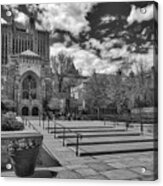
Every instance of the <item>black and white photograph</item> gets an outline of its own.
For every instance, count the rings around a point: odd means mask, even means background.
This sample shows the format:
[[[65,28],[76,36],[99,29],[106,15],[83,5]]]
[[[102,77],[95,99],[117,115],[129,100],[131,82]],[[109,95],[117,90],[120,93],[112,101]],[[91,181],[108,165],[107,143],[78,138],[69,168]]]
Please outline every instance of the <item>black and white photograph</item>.
[[[158,4],[153,1],[100,2],[96,1],[80,2],[62,2],[31,4],[1,4],[1,109],[1,177],[32,178],[72,179],[93,180],[119,180],[154,181],[158,179]]]

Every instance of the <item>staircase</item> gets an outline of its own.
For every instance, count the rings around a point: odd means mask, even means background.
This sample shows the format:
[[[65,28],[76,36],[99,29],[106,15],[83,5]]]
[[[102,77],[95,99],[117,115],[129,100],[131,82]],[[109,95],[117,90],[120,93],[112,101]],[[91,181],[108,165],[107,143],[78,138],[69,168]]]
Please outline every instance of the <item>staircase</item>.
[[[53,133],[56,138],[63,140],[63,145],[64,145],[70,148],[74,151],[75,151],[78,156],[94,156],[114,154],[133,153],[143,152],[150,151],[156,151],[158,150],[157,145],[158,140],[151,134],[142,134],[138,129],[132,128],[133,129],[128,128],[128,129],[123,125],[115,126],[117,125],[110,125],[105,126],[97,125],[93,126],[92,124],[90,125],[74,125],[70,122],[68,125],[64,125],[56,124],[56,127],[52,127],[46,128],[52,135]]]

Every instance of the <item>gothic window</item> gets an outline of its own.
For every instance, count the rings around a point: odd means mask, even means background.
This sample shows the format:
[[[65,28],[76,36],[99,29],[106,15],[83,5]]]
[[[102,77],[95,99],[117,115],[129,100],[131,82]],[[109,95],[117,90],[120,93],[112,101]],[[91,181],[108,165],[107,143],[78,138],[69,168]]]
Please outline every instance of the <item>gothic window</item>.
[[[37,83],[34,77],[30,75],[29,75],[23,80],[22,85],[22,98],[25,99],[36,99]]]
[[[8,43],[7,36],[6,34],[6,39],[5,48],[6,46],[5,51],[5,64],[7,64],[7,60],[8,52]]]
[[[18,42],[19,42],[17,38],[16,40],[16,53],[19,53]]]
[[[1,49],[2,59],[2,64],[4,64],[4,42],[5,44],[4,38],[4,34],[2,34],[2,43],[1,47],[2,45]]]
[[[28,48],[28,42],[29,41],[25,40],[25,50],[29,49]]]
[[[21,43],[21,39],[19,39],[19,52],[22,52],[21,47],[22,46]]]
[[[25,90],[23,92],[23,99],[29,99],[29,92]]]
[[[22,51],[25,51],[25,43],[23,39],[22,42]]]
[[[26,48],[30,49],[30,40],[26,41],[28,42],[28,47]]]
[[[31,40],[31,49],[33,52],[33,40]]]

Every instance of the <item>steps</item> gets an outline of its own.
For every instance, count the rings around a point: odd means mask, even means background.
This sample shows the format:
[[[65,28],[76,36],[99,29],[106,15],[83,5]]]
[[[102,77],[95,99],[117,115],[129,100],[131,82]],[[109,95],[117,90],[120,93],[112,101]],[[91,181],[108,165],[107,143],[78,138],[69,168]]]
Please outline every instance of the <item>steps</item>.
[[[103,133],[99,133],[101,134],[97,133],[93,133],[93,134],[91,133],[87,134],[83,133],[79,133],[82,134],[82,138],[92,138],[96,137],[100,138],[101,136],[101,138],[106,137],[121,136],[140,136],[140,133],[130,132],[110,132],[106,133],[107,132]],[[63,136],[65,135],[57,135],[57,138],[76,138],[76,134],[72,134],[70,135],[71,134],[67,135]]]
[[[114,126],[65,126],[66,129],[71,129],[69,130],[78,129],[86,129],[84,130],[93,129],[107,129],[114,128]],[[62,130],[62,128],[57,126],[56,129],[59,130],[59,129]],[[54,127],[49,127],[49,129],[54,129]],[[45,128],[48,129],[48,127]]]
[[[85,130],[81,129],[71,129],[71,132],[70,130],[66,130],[66,134],[69,133],[77,132],[78,133],[84,133],[82,132],[87,133],[94,133],[109,132],[122,132],[126,130],[124,129],[106,129],[108,128],[104,129],[100,129],[100,127],[97,131],[97,129],[90,129],[92,130],[88,129],[83,129]],[[51,133],[57,133],[55,134],[63,133],[63,129],[58,129],[54,132],[53,130]]]
[[[130,143],[134,143],[138,142],[136,143],[151,142],[155,142],[153,141],[157,142],[157,140],[155,139],[138,139],[124,140],[123,138],[123,140],[107,141],[100,141],[92,142],[94,141],[86,142],[80,142],[79,145],[81,146],[96,145],[111,144],[119,144]],[[67,142],[66,145],[69,146],[76,146],[77,143],[75,142]]]
[[[64,144],[69,148],[73,150],[74,152],[80,156],[98,156],[114,154],[134,153],[138,153],[150,151],[157,151],[157,144],[158,140],[154,139],[152,135],[142,135],[139,130],[139,128],[130,128],[126,132],[125,124],[121,122],[121,125],[102,125],[90,123],[86,123],[82,125],[82,121],[80,124],[75,123],[68,122],[70,123],[62,123],[62,126],[65,127],[65,133],[63,133],[64,129],[59,126],[58,125],[55,131],[54,127],[49,127],[49,132],[52,134],[56,133],[55,134],[56,138],[63,140],[63,144]],[[77,134],[81,134],[81,138],[78,138],[78,143],[77,140]],[[78,152],[76,153],[77,148]]]
[[[92,156],[103,155],[112,154],[129,153],[145,152],[150,151],[157,151],[157,147],[154,147],[154,143],[153,142],[149,142],[137,143],[138,142],[130,144],[128,143],[121,145],[123,144],[116,144],[102,145],[98,148],[95,146],[84,146],[80,151],[80,156]]]

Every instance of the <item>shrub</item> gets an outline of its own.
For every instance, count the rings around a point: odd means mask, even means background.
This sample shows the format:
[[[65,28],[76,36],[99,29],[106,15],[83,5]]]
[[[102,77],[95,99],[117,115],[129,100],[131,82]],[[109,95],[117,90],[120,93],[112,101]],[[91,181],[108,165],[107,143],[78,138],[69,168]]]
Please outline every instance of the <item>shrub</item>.
[[[16,103],[12,100],[6,99],[2,99],[4,100],[0,99],[2,100],[1,103],[1,108],[4,114],[5,113],[8,111],[14,111],[16,108]]]
[[[12,131],[23,130],[24,128],[24,127],[23,123],[16,120],[16,118],[12,117],[7,117],[9,116],[2,115],[1,124],[1,131]]]

